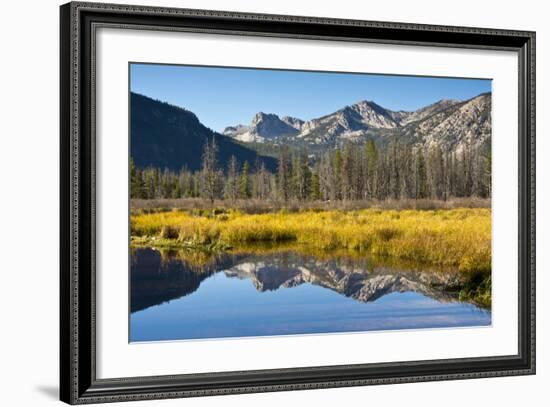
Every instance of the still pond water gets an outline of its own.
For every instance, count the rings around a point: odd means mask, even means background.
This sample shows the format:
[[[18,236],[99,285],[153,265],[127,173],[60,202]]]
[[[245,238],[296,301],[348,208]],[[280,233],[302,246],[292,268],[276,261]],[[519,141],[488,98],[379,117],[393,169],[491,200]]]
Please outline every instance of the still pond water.
[[[320,333],[450,327],[486,326],[491,324],[491,312],[471,304],[458,301],[457,289],[460,285],[461,274],[455,272],[419,271],[370,266],[367,259],[336,258],[324,259],[289,251],[254,254],[223,255],[204,261],[200,264],[176,253],[164,253],[151,249],[134,249],[131,256],[130,342],[149,341]]]

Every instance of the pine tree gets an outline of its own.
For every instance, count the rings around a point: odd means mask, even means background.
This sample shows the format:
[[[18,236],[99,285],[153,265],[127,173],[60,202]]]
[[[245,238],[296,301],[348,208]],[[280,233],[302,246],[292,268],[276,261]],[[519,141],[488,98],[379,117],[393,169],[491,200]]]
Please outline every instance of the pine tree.
[[[309,199],[313,200],[317,200],[321,199],[320,191],[319,168],[319,162],[316,162],[311,173],[311,182],[309,194]]]
[[[242,199],[246,199],[250,198],[251,194],[250,187],[249,170],[249,166],[248,161],[245,161],[243,165],[241,173],[239,177],[239,197]]]
[[[376,190],[375,186],[376,182],[376,171],[378,160],[378,152],[374,142],[371,138],[366,144],[365,149],[366,170],[365,177],[365,185],[366,195],[369,199],[373,199],[375,196]]]
[[[392,141],[388,149],[388,166],[389,172],[388,176],[389,180],[388,182],[389,192],[390,196],[394,199],[399,199],[400,195],[401,187],[399,167],[398,148],[396,141]]]
[[[237,199],[239,191],[238,190],[238,179],[237,168],[238,166],[236,158],[233,154],[228,162],[227,177],[225,182],[224,193],[225,197],[233,202]]]
[[[423,199],[428,198],[429,194],[428,186],[427,173],[425,161],[424,154],[421,149],[417,149],[416,166],[416,190],[415,199]]]
[[[470,151],[465,148],[462,150],[461,165],[461,169],[460,173],[461,181],[462,192],[461,196],[467,197],[472,195],[473,185],[472,167],[471,156]]]
[[[130,170],[130,194],[131,198],[143,198],[143,191],[142,178],[141,171],[135,167],[134,161],[131,157],[129,164]]]
[[[333,165],[333,169],[334,177],[335,181],[333,186],[335,194],[336,199],[342,199],[342,188],[341,184],[342,178],[342,162],[343,162],[341,150],[337,147],[334,153],[332,165]]]
[[[214,136],[211,143],[206,141],[202,158],[202,175],[203,193],[206,198],[210,200],[212,205],[216,197],[220,183],[219,180],[219,172],[217,168],[217,160],[218,148]]]
[[[355,170],[354,148],[351,143],[346,143],[343,150],[343,153],[336,155],[335,162],[340,169],[340,175],[341,197],[344,200],[352,200],[356,198],[356,187],[354,174]],[[338,149],[336,153],[340,153]]]
[[[270,174],[266,167],[264,162],[258,162],[256,168],[257,168],[255,176],[256,180],[256,197],[263,200],[267,199],[270,193]]]
[[[295,196],[300,200],[304,200],[308,197],[310,193],[311,183],[311,171],[309,167],[308,160],[308,156],[306,151],[302,150],[300,154],[296,158],[294,162],[296,163],[293,166],[295,177],[294,175],[295,183]]]
[[[278,187],[280,195],[285,203],[289,201],[291,190],[291,167],[290,154],[288,146],[283,145],[280,150],[279,154],[278,163]]]
[[[431,188],[430,188],[435,199],[443,199],[445,193],[444,189],[445,187],[445,170],[444,165],[443,152],[439,146],[431,149],[429,153],[428,168],[429,184]]]
[[[412,147],[408,146],[404,146],[401,159],[400,157],[402,169],[402,196],[409,198],[415,198],[415,167],[414,156],[413,152]]]
[[[337,182],[336,177],[334,173],[334,169],[332,165],[332,158],[329,152],[327,152],[321,156],[319,164],[318,177],[319,175],[319,182],[320,198],[324,200],[331,200],[331,201],[336,199],[336,186]]]

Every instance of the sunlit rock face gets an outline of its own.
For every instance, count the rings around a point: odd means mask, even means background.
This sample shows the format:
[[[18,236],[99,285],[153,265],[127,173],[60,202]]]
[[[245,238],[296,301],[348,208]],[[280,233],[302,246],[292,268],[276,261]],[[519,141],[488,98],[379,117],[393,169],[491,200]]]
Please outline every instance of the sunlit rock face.
[[[232,137],[243,142],[263,142],[269,140],[276,139],[285,136],[291,136],[299,134],[303,122],[298,119],[290,117],[279,118],[276,114],[267,114],[263,112],[258,112],[252,120],[251,124],[247,126],[240,124],[239,125],[226,127],[223,132],[224,135]]]
[[[491,136],[491,93],[485,93],[465,101],[444,99],[414,111],[394,111],[385,108],[372,101],[364,100],[318,118],[306,120],[286,116],[281,118],[275,114],[257,113],[253,118],[250,125],[240,125],[226,127],[223,134],[246,143],[296,144],[330,148],[349,142],[364,143],[368,138],[384,144],[388,139],[397,140],[414,146],[428,149],[436,146],[441,147],[444,151],[460,153],[467,147],[472,148],[487,142]]]

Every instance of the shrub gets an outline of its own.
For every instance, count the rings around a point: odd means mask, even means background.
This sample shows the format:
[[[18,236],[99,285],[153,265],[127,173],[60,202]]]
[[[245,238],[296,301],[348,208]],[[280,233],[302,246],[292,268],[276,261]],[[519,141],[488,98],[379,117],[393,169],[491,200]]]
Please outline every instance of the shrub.
[[[161,231],[160,236],[165,239],[177,239],[179,236],[179,230],[176,226],[168,225],[164,225]]]

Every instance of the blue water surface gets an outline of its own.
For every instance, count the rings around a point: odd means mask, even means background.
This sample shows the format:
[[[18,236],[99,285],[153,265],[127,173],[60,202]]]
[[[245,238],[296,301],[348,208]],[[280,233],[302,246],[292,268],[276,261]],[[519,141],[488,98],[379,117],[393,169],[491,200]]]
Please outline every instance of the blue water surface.
[[[194,270],[183,260],[173,259],[163,260],[157,251],[149,249],[140,249],[132,253],[131,286],[130,342],[322,333],[429,328],[485,326],[491,324],[491,311],[469,303],[459,302],[455,293],[445,285],[455,285],[457,277],[430,272],[383,270],[368,271],[368,267],[353,260],[321,260],[292,253],[227,257],[214,262],[208,270]]]

